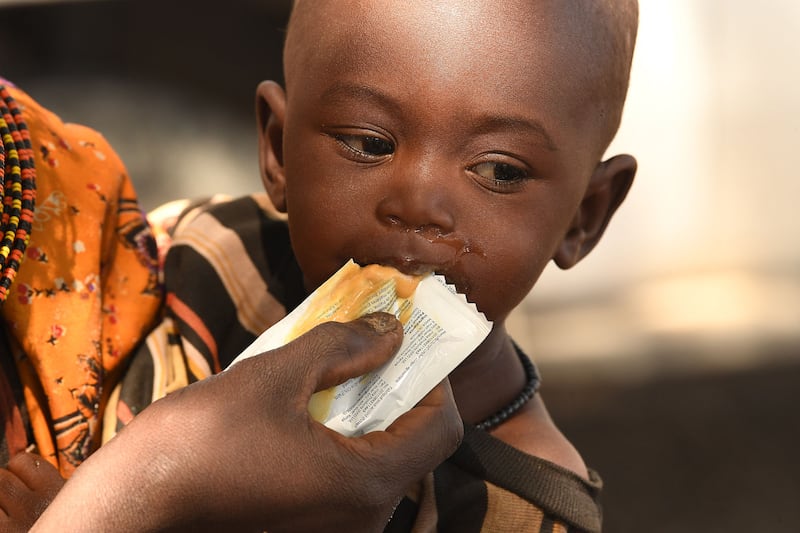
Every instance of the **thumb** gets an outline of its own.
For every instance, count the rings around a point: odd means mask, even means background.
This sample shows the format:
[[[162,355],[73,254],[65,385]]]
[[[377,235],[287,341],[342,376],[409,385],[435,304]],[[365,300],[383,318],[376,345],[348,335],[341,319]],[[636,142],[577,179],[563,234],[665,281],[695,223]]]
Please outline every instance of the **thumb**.
[[[283,371],[288,373],[301,372],[307,377],[306,384],[308,394],[334,386],[373,370],[389,360],[400,347],[403,337],[402,325],[392,314],[380,312],[367,315],[347,323],[331,322],[321,323],[274,353],[285,359],[282,363]]]

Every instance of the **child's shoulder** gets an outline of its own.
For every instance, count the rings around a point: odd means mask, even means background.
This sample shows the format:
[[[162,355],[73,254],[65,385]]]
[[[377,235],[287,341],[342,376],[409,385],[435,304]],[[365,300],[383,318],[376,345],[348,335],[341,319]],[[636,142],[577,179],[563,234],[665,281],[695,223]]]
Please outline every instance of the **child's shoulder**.
[[[528,454],[546,460],[576,473],[585,479],[589,478],[588,470],[582,458],[576,449],[554,424],[546,409],[541,396],[537,394],[531,401],[512,418],[492,431],[493,436]]]

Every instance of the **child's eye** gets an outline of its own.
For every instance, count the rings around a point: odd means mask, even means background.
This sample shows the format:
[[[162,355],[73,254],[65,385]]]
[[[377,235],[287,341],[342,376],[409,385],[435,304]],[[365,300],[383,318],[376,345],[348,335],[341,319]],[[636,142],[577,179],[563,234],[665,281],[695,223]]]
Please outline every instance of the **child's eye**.
[[[383,156],[394,154],[394,146],[392,142],[377,136],[336,134],[334,137],[338,142],[355,156],[360,159],[367,161],[372,161]]]
[[[531,177],[530,173],[526,170],[517,166],[508,163],[488,161],[471,166],[469,170],[484,179],[492,188],[508,187],[512,187],[520,184]]]

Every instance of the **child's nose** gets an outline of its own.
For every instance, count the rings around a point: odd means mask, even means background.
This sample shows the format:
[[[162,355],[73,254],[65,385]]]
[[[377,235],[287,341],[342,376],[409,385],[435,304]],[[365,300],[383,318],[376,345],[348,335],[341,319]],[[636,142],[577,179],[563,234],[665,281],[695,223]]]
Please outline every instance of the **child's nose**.
[[[406,230],[433,230],[441,234],[447,234],[454,229],[453,198],[455,181],[444,168],[430,164],[420,164],[402,170],[402,165],[398,165],[398,171],[388,178],[385,194],[377,208],[377,215],[382,222],[400,227]]]

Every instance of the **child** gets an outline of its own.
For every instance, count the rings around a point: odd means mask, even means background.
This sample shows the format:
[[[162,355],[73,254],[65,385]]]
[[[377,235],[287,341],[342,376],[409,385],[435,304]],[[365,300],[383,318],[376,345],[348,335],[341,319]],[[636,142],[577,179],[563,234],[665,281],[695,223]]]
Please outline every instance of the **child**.
[[[189,207],[175,222],[164,271],[169,316],[150,337],[106,408],[106,429],[119,427],[155,397],[224,368],[261,331],[277,321],[351,257],[360,263],[384,263],[411,273],[435,271],[445,276],[495,323],[487,339],[449,378],[467,432],[460,450],[408,491],[385,530],[518,531],[600,531],[599,480],[550,420],[540,396],[530,394],[538,378],[505,330],[504,320],[531,289],[549,260],[569,269],[593,249],[631,184],[637,166],[630,155],[601,159],[619,124],[636,33],[635,0],[510,0],[501,3],[470,0],[411,1],[301,0],[295,4],[284,50],[286,88],[267,81],[258,88],[261,168],[269,202],[261,196]]]
[[[262,330],[278,320],[347,261],[388,264],[408,273],[438,272],[447,278],[494,323],[492,333],[449,378],[467,432],[458,453],[409,490],[386,530],[434,529],[460,531],[501,531],[600,530],[601,518],[597,500],[601,482],[550,420],[540,396],[529,397],[537,376],[505,331],[505,319],[529,292],[548,261],[569,269],[592,250],[630,187],[637,164],[627,155],[601,159],[618,126],[626,91],[638,12],[633,0],[511,0],[501,3],[470,0],[413,1],[301,0],[294,6],[284,53],[286,88],[267,81],[257,91],[262,176],[272,207],[259,196],[188,210],[177,225],[164,270],[170,319],[159,331],[177,360],[185,357],[189,371],[179,377],[186,382],[221,369]],[[119,412],[135,411],[149,398],[126,393],[123,383]],[[148,381],[129,373],[130,382]]]

